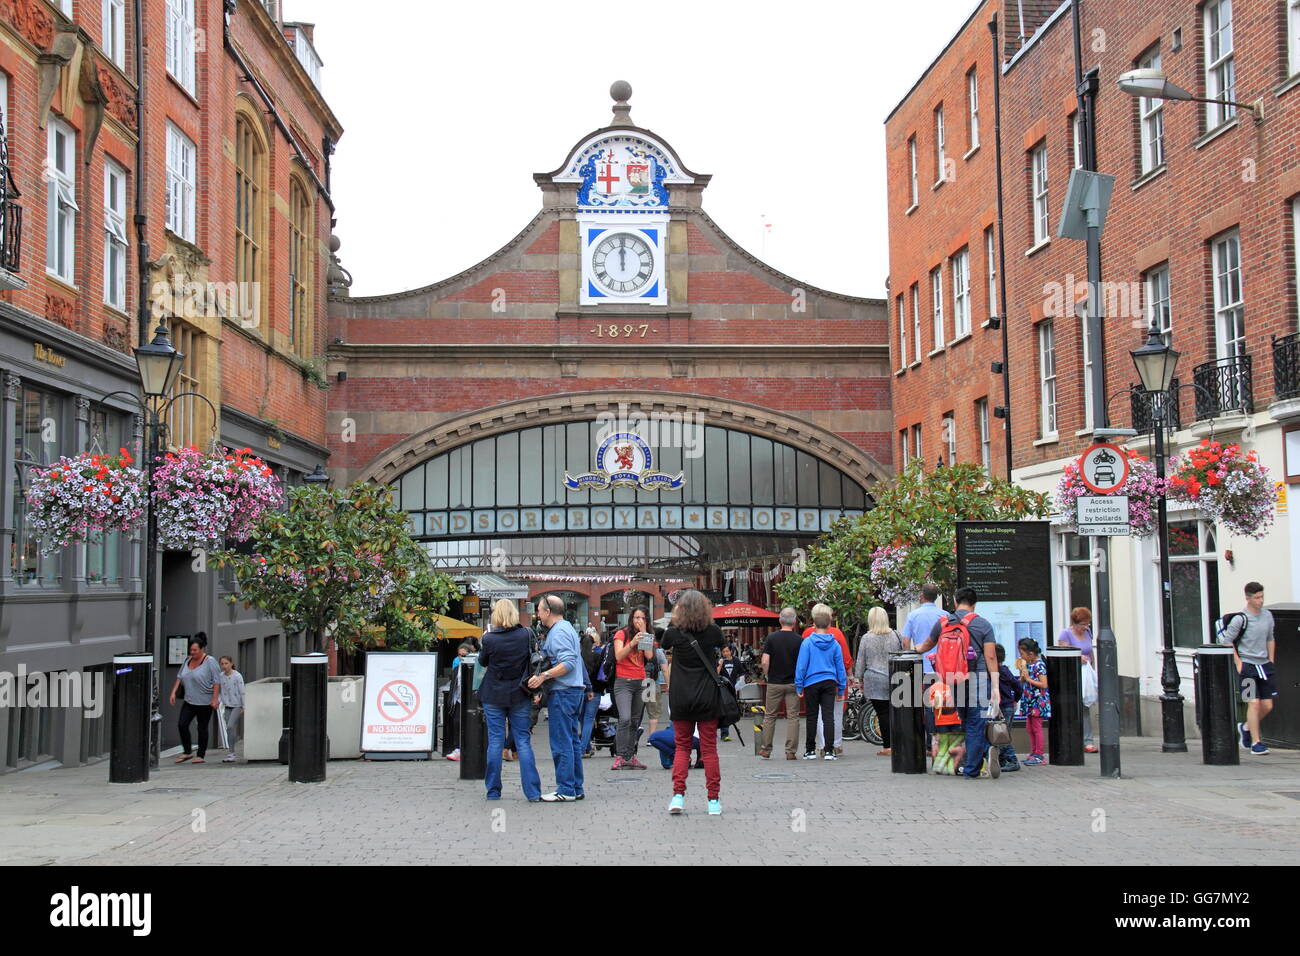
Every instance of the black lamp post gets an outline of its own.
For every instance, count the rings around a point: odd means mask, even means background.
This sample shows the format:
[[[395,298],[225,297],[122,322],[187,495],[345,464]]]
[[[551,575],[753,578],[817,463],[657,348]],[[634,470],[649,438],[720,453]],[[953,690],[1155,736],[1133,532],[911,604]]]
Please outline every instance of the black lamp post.
[[[159,411],[160,401],[171,392],[180,370],[184,357],[170,342],[166,328],[160,320],[152,343],[134,350],[148,414],[146,465],[146,481],[148,508],[146,540],[145,613],[145,652],[154,656],[152,700],[150,723],[150,768],[157,769],[161,746],[161,718],[159,707],[161,668],[166,665],[157,652],[157,609],[160,602],[160,584],[158,563],[158,533],[156,511],[152,502],[152,482],[155,464],[161,445],[160,433],[163,427]]]
[[[1168,525],[1166,496],[1162,493],[1157,504],[1159,561],[1161,584],[1161,603],[1163,656],[1161,705],[1163,738],[1162,751],[1167,753],[1186,752],[1183,704],[1173,644],[1171,575],[1168,551]],[[1177,399],[1169,392],[1180,353],[1164,341],[1157,327],[1153,321],[1145,345],[1131,352],[1143,389],[1150,400],[1155,444],[1155,466],[1158,479],[1164,480],[1166,467],[1164,434],[1168,418],[1168,403]]]
[[[310,474],[305,475],[302,480],[304,484],[314,487],[328,487],[331,481],[330,477],[326,474],[321,464],[318,463]]]

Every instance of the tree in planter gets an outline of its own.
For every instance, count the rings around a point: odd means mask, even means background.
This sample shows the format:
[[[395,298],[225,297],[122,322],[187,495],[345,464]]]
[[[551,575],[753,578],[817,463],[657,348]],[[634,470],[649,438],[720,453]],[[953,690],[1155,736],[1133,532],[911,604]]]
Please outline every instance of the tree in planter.
[[[860,624],[872,603],[910,603],[926,582],[932,582],[947,596],[956,589],[956,524],[958,520],[1000,521],[1042,517],[1048,513],[1047,496],[1021,488],[1003,479],[991,477],[982,466],[961,463],[925,471],[917,459],[896,477],[871,489],[876,507],[858,519],[842,519],[810,549],[803,568],[790,574],[777,589],[782,601],[802,608],[819,601],[829,604],[841,620]]]
[[[358,482],[343,490],[303,486],[289,491],[287,510],[265,513],[253,531],[248,547],[239,551],[216,551],[213,562],[233,568],[239,590],[229,598],[274,616],[288,632],[306,630],[319,650],[326,632],[346,650],[366,641],[365,630],[375,624],[392,624],[402,648],[424,647],[439,635],[433,616],[445,609],[458,592],[450,577],[432,570],[422,549],[409,537],[406,514],[393,506],[391,494],[385,487]]]

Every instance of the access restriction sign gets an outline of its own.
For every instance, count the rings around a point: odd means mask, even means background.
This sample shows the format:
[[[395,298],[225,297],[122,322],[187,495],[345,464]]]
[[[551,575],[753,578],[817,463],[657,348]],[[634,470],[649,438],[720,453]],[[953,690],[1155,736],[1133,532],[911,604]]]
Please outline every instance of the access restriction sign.
[[[1125,495],[1106,495],[1104,496],[1080,496],[1077,500],[1077,514],[1078,534],[1086,536],[1127,536],[1131,534],[1129,503],[1129,498]]]
[[[1120,447],[1107,443],[1096,443],[1086,449],[1077,462],[1081,479],[1086,487],[1097,495],[1110,495],[1119,492],[1124,486],[1128,476],[1129,466],[1127,454]]]
[[[434,749],[437,655],[433,653],[373,652],[366,655],[365,699],[362,722],[361,751],[366,754],[425,756]]]

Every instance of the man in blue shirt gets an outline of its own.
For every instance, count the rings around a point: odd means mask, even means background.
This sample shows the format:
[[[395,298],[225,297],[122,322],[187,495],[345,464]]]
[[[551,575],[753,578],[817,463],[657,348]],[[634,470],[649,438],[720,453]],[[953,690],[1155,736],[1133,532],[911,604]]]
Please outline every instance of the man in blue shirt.
[[[928,639],[936,623],[944,617],[944,613],[936,604],[939,594],[939,589],[930,583],[922,588],[922,603],[913,611],[909,613],[904,623],[903,636],[910,640],[911,649],[917,649]],[[929,674],[934,672],[933,664],[923,656],[923,673]]]
[[[551,667],[528,680],[529,687],[536,689],[548,681],[548,711],[549,739],[555,767],[556,791],[542,796],[543,802],[567,802],[584,799],[584,773],[583,769],[580,714],[586,698],[589,678],[582,662],[580,643],[576,630],[563,616],[565,601],[552,593],[542,597],[537,606],[537,618],[547,632],[542,648],[551,662]]]

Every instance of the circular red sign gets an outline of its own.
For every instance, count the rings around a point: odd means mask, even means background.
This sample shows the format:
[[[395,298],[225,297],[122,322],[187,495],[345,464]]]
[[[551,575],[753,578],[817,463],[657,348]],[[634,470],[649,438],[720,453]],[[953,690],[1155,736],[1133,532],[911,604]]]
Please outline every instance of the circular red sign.
[[[419,707],[420,697],[415,685],[405,680],[394,680],[384,685],[378,693],[377,702],[380,713],[384,718],[396,722],[403,722],[413,717]]]
[[[1129,473],[1129,462],[1127,454],[1118,446],[1107,443],[1096,443],[1085,450],[1077,462],[1080,478],[1085,486],[1098,495],[1114,494],[1124,487]]]

